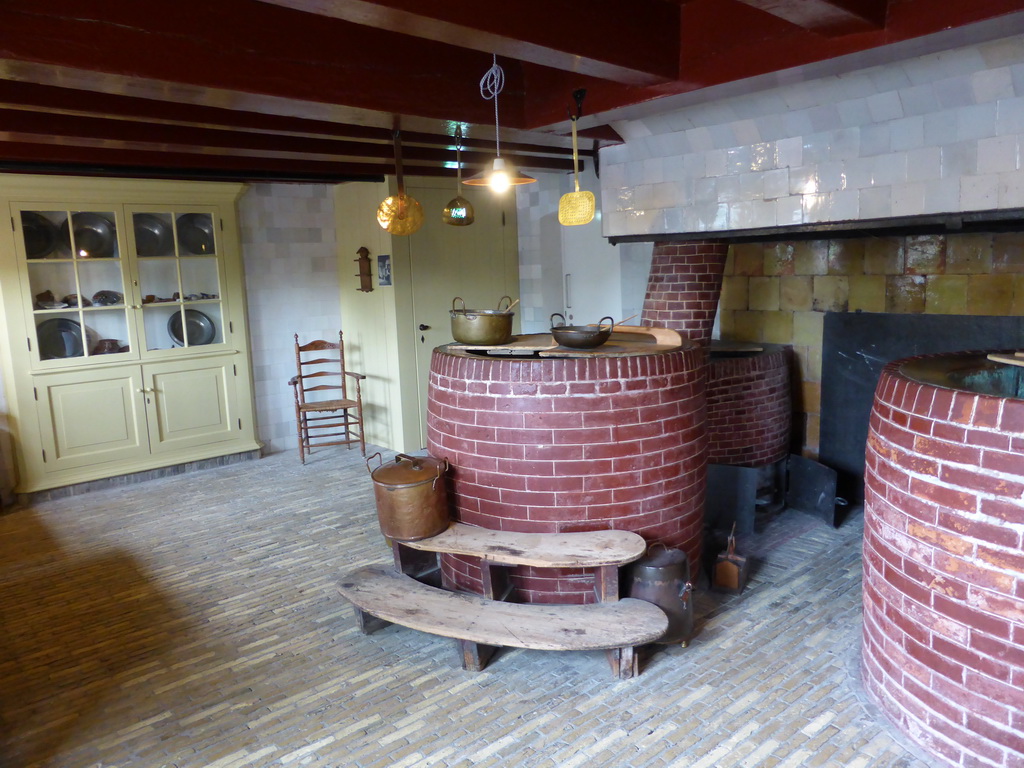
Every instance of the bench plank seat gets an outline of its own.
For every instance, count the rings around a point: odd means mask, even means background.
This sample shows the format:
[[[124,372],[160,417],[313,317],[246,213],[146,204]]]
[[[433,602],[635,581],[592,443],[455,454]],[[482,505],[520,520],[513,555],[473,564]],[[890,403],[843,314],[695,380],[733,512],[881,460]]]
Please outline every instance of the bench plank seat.
[[[641,535],[628,531],[617,530],[559,533],[524,533],[492,530],[454,522],[446,531],[435,536],[417,541],[402,541],[400,545],[419,550],[480,557],[488,561],[505,565],[522,565],[538,567],[596,567],[625,564],[639,559],[646,551],[646,543]]]
[[[667,631],[668,619],[662,610],[652,603],[630,598],[612,602],[580,605],[522,604],[495,601],[473,595],[450,592],[423,584],[408,576],[381,566],[367,566],[344,576],[338,584],[342,595],[362,611],[383,620],[433,634],[490,646],[502,646],[541,650],[592,650],[630,647],[652,642]]]

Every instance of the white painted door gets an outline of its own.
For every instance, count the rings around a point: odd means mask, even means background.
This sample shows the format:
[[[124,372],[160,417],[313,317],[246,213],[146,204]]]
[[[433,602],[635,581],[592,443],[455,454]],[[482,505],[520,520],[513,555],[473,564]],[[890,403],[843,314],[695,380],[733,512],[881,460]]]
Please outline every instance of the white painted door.
[[[622,319],[622,293],[619,249],[602,236],[599,211],[592,222],[584,225],[561,227],[563,279],[563,312],[568,324],[583,325],[597,322],[607,315],[617,321]],[[597,181],[591,171],[581,173],[581,189],[597,190]],[[568,184],[572,185],[572,178],[567,176]]]
[[[407,192],[422,204],[425,214],[423,227],[408,238],[413,290],[413,324],[406,332],[414,334],[417,353],[417,386],[421,447],[426,447],[426,411],[430,361],[433,348],[452,341],[450,315],[453,299],[460,296],[468,309],[494,309],[506,294],[514,301],[519,293],[515,192],[499,196],[486,189],[463,188],[459,194],[470,201],[475,210],[475,222],[468,226],[454,226],[443,223],[441,212],[456,193],[454,181],[418,181],[407,186]]]

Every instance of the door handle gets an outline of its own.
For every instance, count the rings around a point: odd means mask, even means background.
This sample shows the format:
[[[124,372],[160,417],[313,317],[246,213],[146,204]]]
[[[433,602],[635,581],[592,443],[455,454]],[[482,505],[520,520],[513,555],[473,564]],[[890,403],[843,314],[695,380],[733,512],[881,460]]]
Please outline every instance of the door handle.
[[[425,331],[430,329],[430,325],[422,324],[422,323],[418,325],[418,329],[421,331]]]
[[[564,277],[564,290],[565,306],[567,310],[572,307],[571,301],[570,284],[571,273],[566,273]]]

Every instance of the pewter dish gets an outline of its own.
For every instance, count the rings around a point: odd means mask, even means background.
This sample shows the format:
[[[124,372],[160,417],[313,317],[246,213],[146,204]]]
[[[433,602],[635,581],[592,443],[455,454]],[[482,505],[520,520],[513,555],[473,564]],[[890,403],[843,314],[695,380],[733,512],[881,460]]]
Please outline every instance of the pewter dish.
[[[134,213],[133,222],[137,254],[141,257],[149,257],[171,255],[173,251],[173,234],[167,222],[157,215],[146,213]]]
[[[102,214],[87,212],[72,213],[71,219],[72,225],[66,220],[63,224],[61,230],[61,236],[67,247],[71,249],[71,231],[73,227],[74,243],[74,252],[78,258],[108,258],[113,256],[116,242],[114,225]]]
[[[39,324],[37,328],[40,360],[71,358],[83,355],[83,346],[81,326],[78,322],[65,318],[54,318]]]
[[[209,214],[201,213],[188,213],[178,216],[176,223],[179,246],[185,252],[195,255],[212,254],[215,250],[215,240],[212,219]]]
[[[22,211],[21,215],[23,235],[27,259],[38,259],[46,257],[56,248],[58,241],[58,234],[56,226],[47,218],[34,211]]]
[[[207,315],[197,310],[187,309],[184,311],[185,317],[185,327],[189,346],[204,345],[213,342],[216,335],[216,328],[212,320]],[[184,346],[185,342],[182,333],[182,320],[180,312],[176,312],[169,319],[167,326],[169,335],[177,346]]]

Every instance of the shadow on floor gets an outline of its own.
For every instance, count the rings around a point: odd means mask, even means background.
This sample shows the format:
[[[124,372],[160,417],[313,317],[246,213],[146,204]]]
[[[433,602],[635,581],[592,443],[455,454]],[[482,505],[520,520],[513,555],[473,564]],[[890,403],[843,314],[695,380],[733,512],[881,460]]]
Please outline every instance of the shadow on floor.
[[[112,691],[157,662],[173,644],[181,642],[186,628],[175,622],[175,612],[134,559],[115,549],[101,555],[84,557],[64,550],[29,508],[0,515],[0,724],[0,766],[48,765],[77,731],[107,716],[103,709]],[[133,723],[106,722],[112,733]]]

